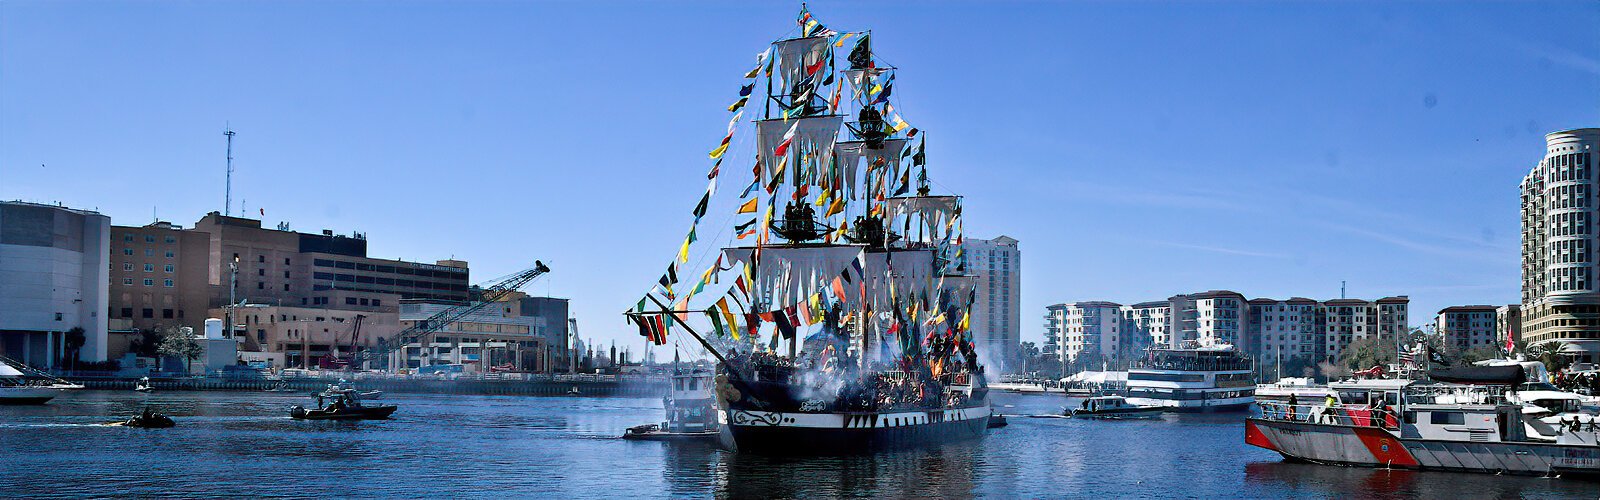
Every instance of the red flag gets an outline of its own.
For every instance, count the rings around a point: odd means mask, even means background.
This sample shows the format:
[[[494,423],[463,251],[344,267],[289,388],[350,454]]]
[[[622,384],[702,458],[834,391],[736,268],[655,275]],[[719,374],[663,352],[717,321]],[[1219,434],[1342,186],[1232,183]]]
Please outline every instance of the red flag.
[[[832,282],[832,288],[838,300],[844,301],[845,297],[845,290],[843,286],[842,279],[836,275]]]

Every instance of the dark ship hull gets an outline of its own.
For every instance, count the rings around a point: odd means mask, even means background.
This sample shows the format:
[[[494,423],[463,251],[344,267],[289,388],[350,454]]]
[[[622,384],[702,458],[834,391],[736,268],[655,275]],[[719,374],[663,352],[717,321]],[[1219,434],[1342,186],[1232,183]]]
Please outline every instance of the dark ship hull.
[[[838,455],[920,447],[981,438],[986,434],[991,410],[986,404],[948,409],[821,413],[783,412],[732,409],[720,412],[723,431],[719,439],[723,447],[743,453],[812,455]]]

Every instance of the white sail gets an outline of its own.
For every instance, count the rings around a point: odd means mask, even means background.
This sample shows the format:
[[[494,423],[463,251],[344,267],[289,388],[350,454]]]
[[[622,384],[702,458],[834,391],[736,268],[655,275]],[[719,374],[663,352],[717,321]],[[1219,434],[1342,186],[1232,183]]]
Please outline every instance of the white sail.
[[[880,160],[884,162],[886,172],[898,165],[907,139],[887,139],[882,141],[882,146],[876,149],[872,148],[862,141],[849,141],[839,143],[835,148],[835,156],[839,161],[845,181],[845,194],[847,198],[856,199],[855,185],[860,166],[869,166]],[[861,197],[866,197],[867,193],[863,192]]]
[[[778,309],[799,303],[818,291],[831,285],[832,278],[840,275],[864,250],[864,246],[852,245],[787,247],[781,246],[762,248],[759,264],[754,267],[751,285],[759,299],[770,299],[770,309]],[[726,258],[733,264],[735,269],[742,269],[743,264],[750,261],[755,249],[747,246],[723,249]]]
[[[828,165],[832,159],[837,135],[843,119],[842,115],[827,115],[802,118],[762,120],[756,122],[758,147],[763,168],[763,183],[770,181],[777,172],[779,165],[786,161],[785,174],[793,178],[796,171],[803,167],[792,160],[785,160],[775,151],[787,140],[791,141],[783,156],[794,157],[793,150],[813,152],[816,165]]]
[[[776,53],[776,72],[781,78],[785,88],[804,78],[806,74],[806,68],[815,64],[827,56],[830,37],[810,37],[784,40],[775,43]]]
[[[954,196],[912,196],[888,198],[884,201],[886,227],[899,233],[901,244],[913,243],[937,244],[954,237],[951,229],[956,218],[959,217],[960,197]]]

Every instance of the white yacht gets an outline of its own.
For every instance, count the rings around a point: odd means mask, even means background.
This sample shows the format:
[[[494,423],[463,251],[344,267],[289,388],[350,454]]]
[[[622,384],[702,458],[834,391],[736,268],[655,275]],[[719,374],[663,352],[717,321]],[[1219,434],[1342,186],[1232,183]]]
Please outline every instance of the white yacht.
[[[30,380],[24,372],[15,367],[4,362],[0,362],[0,404],[11,405],[42,404],[60,395],[64,390],[82,387],[51,377],[45,377],[45,380]]]
[[[1171,411],[1194,412],[1244,411],[1255,401],[1255,385],[1252,362],[1249,357],[1225,345],[1177,348],[1150,348],[1143,359],[1136,360],[1127,375],[1128,403],[1144,406],[1165,406]]]
[[[1284,377],[1275,382],[1256,385],[1255,399],[1260,400],[1288,400],[1292,394],[1298,401],[1320,400],[1333,393],[1328,385],[1316,383],[1311,377]]]

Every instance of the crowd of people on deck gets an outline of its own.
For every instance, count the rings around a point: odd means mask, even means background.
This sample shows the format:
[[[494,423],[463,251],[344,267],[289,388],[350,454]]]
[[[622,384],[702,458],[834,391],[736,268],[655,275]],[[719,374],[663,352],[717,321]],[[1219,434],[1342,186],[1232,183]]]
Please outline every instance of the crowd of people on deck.
[[[1600,395],[1600,372],[1581,372],[1571,373],[1563,371],[1556,373],[1552,380],[1557,387],[1563,390],[1592,395]]]

